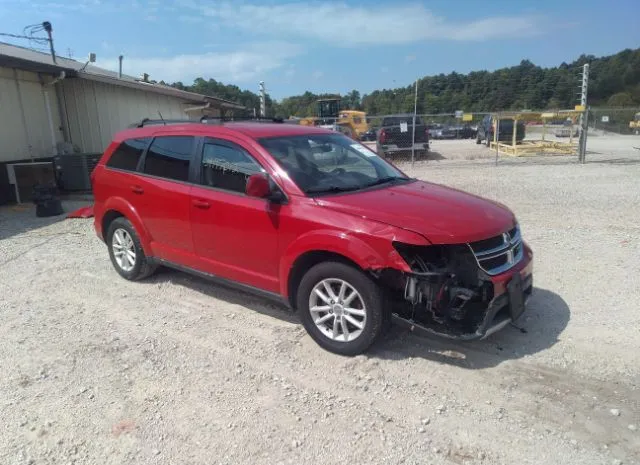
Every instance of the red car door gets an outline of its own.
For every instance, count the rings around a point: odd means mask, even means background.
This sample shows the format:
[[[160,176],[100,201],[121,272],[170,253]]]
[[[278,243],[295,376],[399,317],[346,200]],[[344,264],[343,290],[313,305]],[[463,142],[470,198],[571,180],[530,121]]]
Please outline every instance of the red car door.
[[[194,266],[194,252],[190,221],[190,197],[189,170],[195,147],[195,138],[191,136],[156,136],[145,154],[140,173],[130,188],[138,198],[136,202],[143,223],[151,238],[151,245],[153,256],[187,266]]]
[[[279,292],[277,251],[278,245],[278,220],[280,206],[260,198],[250,197],[245,194],[246,181],[249,175],[265,171],[247,149],[231,141],[206,137],[203,142],[201,151],[196,158],[200,166],[200,178],[191,193],[191,219],[194,247],[204,270],[215,275],[273,292]]]

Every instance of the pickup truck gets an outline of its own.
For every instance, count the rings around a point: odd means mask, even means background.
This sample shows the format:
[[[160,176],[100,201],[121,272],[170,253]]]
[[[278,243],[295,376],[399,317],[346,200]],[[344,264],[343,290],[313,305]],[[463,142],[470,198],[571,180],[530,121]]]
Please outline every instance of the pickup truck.
[[[495,117],[491,115],[486,115],[479,126],[476,136],[476,144],[480,144],[484,141],[488,148],[494,139]],[[500,142],[511,143],[513,139],[513,134],[514,120],[510,119],[500,119],[499,126],[498,138]],[[518,121],[516,131],[516,143],[520,143],[525,137],[525,125],[523,121]]]
[[[379,156],[384,157],[395,153],[404,152],[410,152],[414,149],[417,156],[423,156],[427,154],[429,150],[429,130],[420,117],[416,117],[415,122],[415,139],[413,133],[413,114],[396,115],[383,118],[381,127],[377,133],[377,152]]]

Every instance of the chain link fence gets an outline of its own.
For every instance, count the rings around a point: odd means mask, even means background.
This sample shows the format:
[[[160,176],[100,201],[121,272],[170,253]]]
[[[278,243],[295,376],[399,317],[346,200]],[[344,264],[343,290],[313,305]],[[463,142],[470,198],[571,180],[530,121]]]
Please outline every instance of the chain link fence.
[[[490,112],[431,114],[409,114],[369,115],[355,111],[345,112],[338,118],[311,119],[301,120],[299,124],[310,124],[326,127],[345,134],[367,145],[384,158],[415,161],[434,159],[469,160],[502,156],[527,156],[548,154],[573,155],[578,154],[579,122],[581,113],[574,110],[563,110],[550,112]]]
[[[640,108],[591,108],[585,113],[574,109],[543,111],[518,111],[426,114],[415,115],[411,113],[380,115],[370,115],[357,111],[345,111],[337,118],[308,118],[299,120],[298,124],[321,126],[340,132],[366,145],[383,157],[396,161],[407,161],[501,159],[540,156],[576,156],[578,161],[584,161],[579,153],[603,154],[608,151],[625,150],[631,155],[640,155],[635,148],[640,145],[640,138],[636,143],[623,137],[640,133]],[[588,131],[581,151],[581,116],[587,119]]]
[[[590,108],[588,125],[590,133],[597,135],[640,135],[640,107],[634,108]]]

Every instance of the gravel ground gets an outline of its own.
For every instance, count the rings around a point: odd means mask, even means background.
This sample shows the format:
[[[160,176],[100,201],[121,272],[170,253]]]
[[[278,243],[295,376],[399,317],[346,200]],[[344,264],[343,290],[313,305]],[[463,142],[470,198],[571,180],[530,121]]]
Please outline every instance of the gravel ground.
[[[396,328],[367,355],[347,359],[323,351],[306,335],[294,314],[253,297],[171,271],[164,271],[144,282],[131,283],[121,279],[111,267],[104,245],[95,237],[90,220],[38,219],[32,209],[0,208],[0,365],[4,370],[0,382],[0,464],[299,464],[303,463],[510,464],[640,464],[640,312],[640,154],[606,152],[604,147],[582,167],[569,157],[493,161],[484,159],[427,161],[405,169],[413,175],[498,199],[513,208],[535,253],[535,293],[517,328],[510,327],[482,342],[462,343],[422,338]],[[458,141],[450,150],[466,151],[474,142]],[[67,211],[79,205],[66,202]]]

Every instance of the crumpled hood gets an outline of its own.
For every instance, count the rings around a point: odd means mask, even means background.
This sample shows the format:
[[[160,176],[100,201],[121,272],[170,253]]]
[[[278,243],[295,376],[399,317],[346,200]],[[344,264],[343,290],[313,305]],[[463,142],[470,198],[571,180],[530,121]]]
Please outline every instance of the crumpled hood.
[[[422,181],[416,181],[385,188],[334,196],[320,197],[316,199],[320,206],[412,231],[422,235],[434,244],[447,244],[471,242],[495,236],[511,228],[515,222],[514,215],[507,207],[492,201],[454,189]]]

